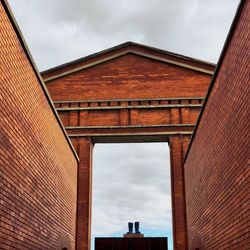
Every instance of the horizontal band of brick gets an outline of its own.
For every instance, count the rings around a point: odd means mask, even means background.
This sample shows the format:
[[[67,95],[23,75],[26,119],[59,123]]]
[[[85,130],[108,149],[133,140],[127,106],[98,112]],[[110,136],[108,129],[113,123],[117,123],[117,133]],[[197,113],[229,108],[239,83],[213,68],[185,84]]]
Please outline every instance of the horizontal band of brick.
[[[146,126],[148,127],[142,126],[119,126],[111,128],[107,126],[97,128],[95,127],[78,127],[69,129],[68,131],[69,133],[69,130],[71,135],[76,134],[87,134],[91,135],[100,134],[106,134],[104,133],[111,134],[134,134],[141,133],[145,134],[149,133],[177,133],[188,132],[192,133],[193,129],[194,131],[194,126],[192,125],[184,125],[183,127],[181,123],[179,126],[170,126],[172,125],[164,126]]]
[[[126,133],[120,134],[107,134],[109,133],[101,134],[94,134],[96,135],[90,134],[77,134],[73,135],[69,134],[69,137],[73,140],[78,140],[81,138],[91,138],[92,142],[95,143],[136,143],[157,142],[168,142],[170,136],[178,136],[182,137],[183,136],[187,136],[191,137],[192,133],[193,132],[174,132],[158,133],[154,132],[156,133],[144,133],[124,134]]]
[[[150,128],[167,127],[193,127],[196,125],[194,124],[161,124],[157,125],[140,125],[116,126],[73,126],[65,127],[66,130],[79,129],[112,129],[129,128]]]
[[[114,134],[110,133],[96,134],[68,134],[69,137],[108,137],[113,136],[111,137],[132,136],[161,136],[178,135],[192,135],[192,132],[186,132],[173,131],[169,132],[161,132],[143,133],[118,133]]]
[[[102,100],[104,99],[97,100],[99,99],[91,100],[81,100],[77,101],[73,100],[65,101],[54,101],[54,104],[59,104],[64,103],[62,104],[69,103],[88,103],[105,102],[129,102],[146,101],[172,101],[193,100],[199,100],[203,101],[204,99],[204,97],[179,97],[177,98],[145,98],[127,99],[108,99]]]
[[[71,111],[90,110],[103,110],[122,109],[152,109],[175,108],[200,108],[203,106],[200,104],[172,104],[168,105],[140,105],[132,106],[134,105],[122,106],[107,106],[89,107],[72,107],[60,108],[56,108],[57,111]]]

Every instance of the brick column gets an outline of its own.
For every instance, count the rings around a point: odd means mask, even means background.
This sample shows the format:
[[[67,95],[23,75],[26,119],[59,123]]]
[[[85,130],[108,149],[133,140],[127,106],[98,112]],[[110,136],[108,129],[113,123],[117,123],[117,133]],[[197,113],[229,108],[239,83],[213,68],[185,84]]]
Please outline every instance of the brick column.
[[[183,162],[184,158],[184,154],[183,143],[186,143],[187,140],[189,140],[189,137],[186,138],[183,136],[176,135],[178,136],[171,136],[169,139],[170,150],[171,164],[171,183],[172,203],[173,223],[173,227],[174,249],[177,250],[183,250],[187,249],[187,241],[186,220],[186,214],[185,193],[184,170],[184,166]]]
[[[76,250],[90,250],[91,234],[91,216],[92,194],[92,158],[93,146],[91,138],[79,138],[78,145],[78,152],[80,160],[78,171],[78,186],[77,209],[77,218],[76,235],[77,239],[76,242],[77,245]]]

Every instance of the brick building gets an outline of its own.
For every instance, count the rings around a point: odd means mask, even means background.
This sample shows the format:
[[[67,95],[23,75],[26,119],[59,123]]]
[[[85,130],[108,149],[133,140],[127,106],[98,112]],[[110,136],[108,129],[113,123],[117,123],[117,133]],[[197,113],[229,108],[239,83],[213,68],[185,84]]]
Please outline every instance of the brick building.
[[[0,45],[1,72],[0,99],[0,164],[0,202],[0,247],[4,249],[82,249],[87,250],[90,246],[92,177],[92,152],[94,143],[111,142],[141,142],[164,141],[169,143],[171,154],[171,167],[174,249],[248,249],[249,243],[249,147],[249,101],[249,31],[250,1],[241,1],[239,8],[215,72],[213,64],[139,44],[128,42],[95,54],[51,69],[40,74],[37,70],[23,38],[6,1],[1,0]]]
[[[174,242],[176,249],[184,249],[187,244],[187,237],[185,217],[185,193],[183,169],[183,161],[186,149],[206,93],[214,69],[214,65],[201,61],[154,48],[130,42],[128,42],[95,54],[48,70],[42,73],[44,80],[54,102],[55,106],[76,149],[80,158],[78,181],[78,211],[77,230],[78,234],[77,243],[81,249],[88,249],[90,245],[91,223],[92,178],[92,152],[94,143],[113,142],[168,142],[170,147],[171,159],[173,211],[174,237]]]

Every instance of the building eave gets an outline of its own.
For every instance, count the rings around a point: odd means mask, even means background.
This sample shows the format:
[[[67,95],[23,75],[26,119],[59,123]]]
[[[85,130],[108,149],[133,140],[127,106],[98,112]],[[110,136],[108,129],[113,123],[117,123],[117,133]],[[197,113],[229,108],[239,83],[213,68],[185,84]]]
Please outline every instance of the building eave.
[[[41,73],[44,78],[45,82],[47,82],[72,73],[88,68],[124,55],[130,53],[138,55],[147,58],[174,65],[197,71],[207,74],[212,75],[214,71],[215,64],[174,53],[156,48],[132,42],[126,42],[110,48],[78,59],[49,69],[42,72]],[[172,58],[170,59],[164,58],[163,56],[168,56]],[[198,64],[205,67],[197,66],[193,65]],[[137,49],[144,49],[144,52]],[[151,53],[151,52],[159,54],[157,55]],[[78,65],[84,63],[84,65]],[[57,71],[61,71],[58,74]],[[51,74],[53,76],[47,76]]]

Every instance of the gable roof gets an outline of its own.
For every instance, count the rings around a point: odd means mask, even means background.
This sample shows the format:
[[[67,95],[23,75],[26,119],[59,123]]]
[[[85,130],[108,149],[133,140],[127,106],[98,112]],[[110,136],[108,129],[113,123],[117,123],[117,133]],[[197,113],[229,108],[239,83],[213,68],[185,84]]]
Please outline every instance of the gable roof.
[[[127,54],[133,54],[141,56],[147,58],[174,65],[212,75],[215,68],[215,64],[174,53],[156,48],[132,42],[128,41],[128,42],[123,43],[105,50],[69,62],[49,69],[42,72],[41,73],[44,78],[44,81],[47,82],[72,73],[85,69]]]

